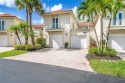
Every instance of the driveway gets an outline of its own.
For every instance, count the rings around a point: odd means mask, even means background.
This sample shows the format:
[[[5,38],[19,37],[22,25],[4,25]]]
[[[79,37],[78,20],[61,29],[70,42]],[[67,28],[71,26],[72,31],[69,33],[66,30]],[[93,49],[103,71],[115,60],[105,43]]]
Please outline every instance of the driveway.
[[[26,54],[18,55],[20,56],[15,56],[7,58],[6,59],[16,60],[23,61],[38,63],[51,65],[64,67],[76,69],[88,71],[89,71],[93,72],[92,71],[91,67],[90,67],[88,62],[85,57],[87,53],[87,49],[66,49],[68,50],[64,49],[56,49],[46,48],[48,49],[37,50],[39,51],[30,52]]]
[[[100,74],[96,74],[94,73],[81,70],[69,68],[59,66],[43,64],[39,63],[35,63],[31,62],[23,61],[8,59],[0,59],[0,83],[125,83],[125,79],[116,77],[109,76]],[[31,56],[32,58],[32,55]]]
[[[12,47],[0,47],[0,53],[3,52],[9,51],[15,49]]]

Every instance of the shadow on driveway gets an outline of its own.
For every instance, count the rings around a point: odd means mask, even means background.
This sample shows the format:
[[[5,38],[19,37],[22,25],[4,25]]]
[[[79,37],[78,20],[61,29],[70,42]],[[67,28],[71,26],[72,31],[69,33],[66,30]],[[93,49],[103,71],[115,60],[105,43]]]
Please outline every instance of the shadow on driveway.
[[[30,62],[20,61],[5,59],[0,59],[0,83],[125,83],[125,79],[121,78],[115,77],[99,74],[97,74],[89,72],[78,70],[67,68],[61,67],[50,65],[35,63]]]

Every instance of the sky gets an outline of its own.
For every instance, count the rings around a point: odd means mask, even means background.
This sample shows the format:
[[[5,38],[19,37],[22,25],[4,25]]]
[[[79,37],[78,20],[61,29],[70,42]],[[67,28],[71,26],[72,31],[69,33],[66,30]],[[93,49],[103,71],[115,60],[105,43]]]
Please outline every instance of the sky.
[[[81,2],[85,0],[41,0],[42,5],[43,3],[43,8],[45,11],[46,12],[54,11],[59,10],[70,10],[68,9],[72,10],[73,10],[73,11],[76,16],[76,10],[80,3]],[[26,14],[25,10],[18,10],[18,8],[14,5],[14,1],[16,0],[0,0],[0,14],[9,13],[14,15],[24,20],[25,20],[26,16]],[[38,15],[35,11],[33,14],[33,24],[42,24],[43,22],[42,17]]]

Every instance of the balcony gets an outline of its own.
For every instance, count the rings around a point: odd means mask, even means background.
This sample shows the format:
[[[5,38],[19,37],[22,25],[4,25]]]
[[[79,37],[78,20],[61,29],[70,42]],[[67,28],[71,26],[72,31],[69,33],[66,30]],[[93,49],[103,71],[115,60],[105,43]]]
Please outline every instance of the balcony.
[[[62,26],[57,24],[55,25],[51,24],[53,25],[50,25],[50,26],[46,28],[46,31],[50,32],[51,31],[64,31],[64,29],[60,27]]]
[[[112,22],[111,29],[125,29],[125,20],[113,20]]]

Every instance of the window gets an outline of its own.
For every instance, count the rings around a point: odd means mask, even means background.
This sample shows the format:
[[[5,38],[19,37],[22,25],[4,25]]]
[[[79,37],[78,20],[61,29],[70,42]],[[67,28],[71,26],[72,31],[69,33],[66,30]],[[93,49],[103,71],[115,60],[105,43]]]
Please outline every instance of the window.
[[[3,20],[0,20],[0,30],[5,30],[4,27],[5,24]]]
[[[53,29],[58,29],[58,18],[53,18]]]
[[[119,25],[122,25],[122,21],[123,15],[122,13],[118,13]]]

